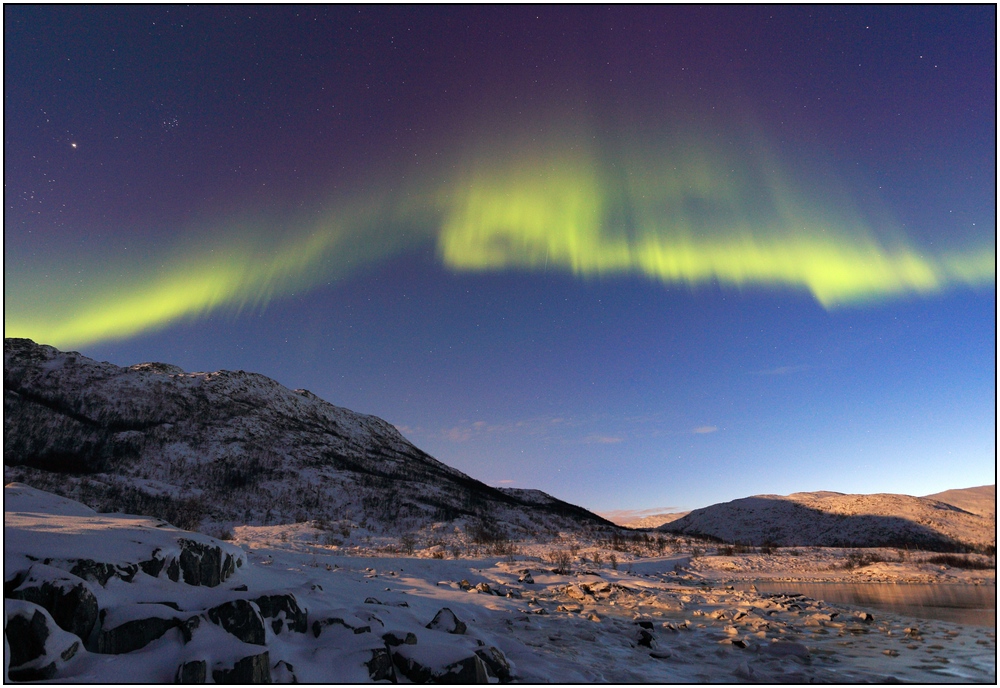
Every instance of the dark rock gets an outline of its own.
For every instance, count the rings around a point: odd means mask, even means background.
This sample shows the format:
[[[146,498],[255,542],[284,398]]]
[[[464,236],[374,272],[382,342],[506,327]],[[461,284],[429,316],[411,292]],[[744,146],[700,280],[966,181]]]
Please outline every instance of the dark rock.
[[[81,645],[80,639],[60,629],[44,608],[26,601],[13,600],[5,604],[5,634],[9,651],[7,677],[14,681],[33,681],[46,680],[55,677],[61,665],[75,656]]]
[[[350,630],[355,634],[358,634],[371,632],[371,626],[362,624],[359,620],[354,620],[358,623],[350,623],[343,618],[335,617],[330,617],[326,619],[314,621],[312,628],[315,637],[319,637],[323,629],[328,626],[334,626],[338,625]]]
[[[231,588],[231,590],[236,591],[246,591],[248,590],[248,586],[246,584],[242,584]],[[281,663],[280,661],[279,664]]]
[[[70,571],[73,575],[86,580],[99,583],[103,588],[112,577],[118,577],[130,583],[139,569],[138,565],[115,565],[87,559],[82,559],[75,562]]]
[[[468,658],[452,664],[445,667],[443,672],[434,676],[435,683],[452,684],[484,684],[489,683],[488,675],[484,663],[477,655]]]
[[[435,683],[456,684],[489,683],[488,673],[482,659],[478,655],[473,655],[448,664],[442,667],[437,666],[417,656],[400,652],[392,652],[392,661],[398,672],[414,683]]]
[[[279,660],[272,669],[271,676],[273,682],[282,683],[299,683],[295,674],[293,665],[283,660]]]
[[[636,621],[636,625],[640,627],[648,630],[652,630],[654,628],[654,624],[650,621],[644,620]]]
[[[486,594],[493,594],[493,591],[489,585],[484,582],[482,582],[475,586],[475,588],[478,592]]]
[[[459,620],[449,608],[442,608],[435,616],[430,623],[427,624],[426,628],[434,630],[438,630],[454,634],[464,634],[467,629],[466,624]]]
[[[304,633],[308,630],[307,613],[300,608],[294,595],[289,593],[265,595],[253,600],[257,605],[263,618],[272,618],[272,629],[275,634],[280,634],[283,627],[287,627],[290,631]]]
[[[372,681],[379,681],[386,680],[395,683],[396,679],[392,659],[388,650],[384,648],[376,648],[371,651],[372,655],[370,660],[364,663]]]
[[[271,683],[269,653],[266,651],[260,654],[245,657],[236,662],[232,669],[213,668],[212,676],[215,683],[224,684],[252,684]]]
[[[179,626],[182,634],[183,640],[185,644],[192,640],[194,630],[200,626],[201,620],[201,616],[194,616],[189,618]]]
[[[417,636],[411,632],[406,632],[405,636],[401,636],[398,632],[391,631],[382,635],[382,638],[386,645],[390,647],[398,646],[404,644],[413,645],[417,644]]]
[[[638,644],[640,646],[652,649],[655,645],[655,638],[651,632],[643,628],[639,630]]]
[[[511,673],[509,664],[503,653],[496,647],[492,646],[476,650],[475,654],[481,659],[489,673],[494,676],[502,682],[507,684],[511,679]]]
[[[175,676],[174,683],[181,684],[202,684],[206,683],[207,677],[207,662],[204,660],[196,660],[186,662],[178,666]]]
[[[143,572],[152,577],[158,577],[160,572],[162,571],[166,563],[165,559],[157,556],[160,552],[158,547],[153,553],[153,558],[146,561],[139,562],[139,567]]]
[[[266,636],[264,622],[259,610],[255,604],[246,600],[234,600],[208,610],[207,615],[210,620],[241,640],[249,644],[264,645]]]
[[[89,649],[94,652],[102,654],[124,654],[144,647],[153,641],[161,637],[170,629],[179,627],[183,624],[180,619],[176,618],[149,617],[125,622],[111,629],[102,628],[96,637],[96,641]]]
[[[371,597],[367,597],[365,600],[365,604],[371,604],[385,606],[391,606],[404,608],[408,608],[409,606],[408,602],[404,601],[392,602],[380,602],[377,598]]]
[[[525,571],[519,578],[519,582],[526,584],[534,584],[534,580],[529,571]]]
[[[45,654],[45,645],[50,633],[45,616],[42,612],[35,610],[30,615],[26,613],[18,613],[7,618],[5,633],[10,650],[10,667],[18,666],[29,662]]]
[[[98,619],[98,606],[96,598],[87,583],[82,579],[59,569],[38,564],[29,569],[28,574],[17,587],[4,596],[32,602],[46,609],[60,628],[85,640],[89,637]]]
[[[181,550],[179,562],[184,582],[190,585],[199,585],[211,587],[217,586],[235,572],[235,560],[229,553],[225,553],[221,547],[186,539],[179,539]]]

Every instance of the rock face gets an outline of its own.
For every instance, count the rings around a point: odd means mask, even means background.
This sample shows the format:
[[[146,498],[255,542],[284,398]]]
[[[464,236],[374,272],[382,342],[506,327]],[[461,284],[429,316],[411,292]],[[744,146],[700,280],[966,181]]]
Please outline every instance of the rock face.
[[[230,668],[213,668],[212,675],[214,682],[220,684],[258,684],[271,682],[269,658],[269,653],[266,651],[260,654],[252,655],[239,660]]]
[[[245,600],[235,600],[208,610],[207,614],[209,619],[245,643],[264,646],[266,635],[263,618],[256,604]]]
[[[23,600],[34,603],[48,611],[60,628],[83,639],[88,639],[98,618],[98,606],[96,597],[87,582],[78,577],[58,569],[40,564],[34,564],[25,575],[16,577],[9,586],[5,586],[5,598]]]
[[[271,626],[274,633],[278,636],[286,627],[290,632],[305,633],[308,628],[307,613],[300,608],[294,595],[290,593],[279,593],[257,597],[253,601],[260,611],[261,616],[271,620]]]
[[[419,643],[415,645],[403,645],[392,649],[392,660],[397,671],[413,683],[443,683],[456,684],[489,683],[488,674],[482,659],[475,653],[455,646]]]
[[[692,511],[687,516],[662,526],[659,530],[676,533],[711,537],[725,542],[755,545],[770,543],[780,546],[907,547],[934,550],[995,549],[996,539],[995,522],[946,503],[930,499],[894,494],[853,495],[830,492],[810,492],[785,496],[764,495],[745,498]]]
[[[72,659],[81,647],[80,639],[60,629],[47,611],[31,602],[12,600],[5,602],[5,637],[10,652],[8,676],[13,681],[34,681],[50,679],[56,675],[60,667]]]
[[[166,364],[141,364],[124,368],[22,339],[4,339],[4,460],[9,478],[72,497],[105,511],[155,514],[181,527],[193,528],[206,519],[260,525],[293,522],[299,517],[360,520],[391,526],[468,517],[491,520],[510,530],[536,531],[544,526],[563,530],[612,524],[592,513],[535,491],[496,490],[439,462],[409,443],[392,425],[380,419],[333,406],[305,390],[290,390],[261,375],[243,372],[188,373]],[[188,565],[185,575],[198,569]]]

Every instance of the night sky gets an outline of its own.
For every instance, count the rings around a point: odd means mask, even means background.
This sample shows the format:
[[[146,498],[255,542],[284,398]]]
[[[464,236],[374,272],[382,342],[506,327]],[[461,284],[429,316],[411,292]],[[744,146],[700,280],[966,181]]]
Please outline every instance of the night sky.
[[[753,494],[819,490],[921,494],[996,482],[996,6],[635,7],[112,7],[4,6],[4,336],[25,337],[121,365],[162,360],[195,371],[247,369],[393,423],[417,446],[488,484],[537,488],[594,510],[692,508]]]

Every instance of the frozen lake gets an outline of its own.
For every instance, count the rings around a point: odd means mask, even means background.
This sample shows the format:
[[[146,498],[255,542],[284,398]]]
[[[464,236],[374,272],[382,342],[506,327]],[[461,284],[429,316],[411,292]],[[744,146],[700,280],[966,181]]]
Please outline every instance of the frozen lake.
[[[885,611],[913,617],[939,620],[969,625],[996,627],[996,585],[937,584],[905,583],[817,583],[754,581],[759,592],[797,592],[817,600]],[[748,590],[751,583],[742,583],[734,585],[737,589]]]

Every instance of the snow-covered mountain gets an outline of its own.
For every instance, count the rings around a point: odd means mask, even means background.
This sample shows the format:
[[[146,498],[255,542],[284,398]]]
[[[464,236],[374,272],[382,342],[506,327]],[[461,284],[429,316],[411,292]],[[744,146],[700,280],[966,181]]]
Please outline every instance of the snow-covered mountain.
[[[240,371],[188,373],[173,365],[150,362],[123,368],[24,339],[4,339],[4,447],[5,483],[14,480],[76,499],[100,510],[156,515],[184,528],[245,524],[264,525],[310,520],[399,533],[436,523],[458,521],[474,527],[488,522],[491,536],[611,527],[610,523],[589,511],[535,491],[496,490],[438,461],[411,444],[387,421],[331,405],[306,390],[291,390],[262,375]]]
[[[833,492],[805,492],[788,495],[758,495],[694,510],[686,516],[660,527],[662,531],[712,537],[725,542],[756,545],[771,543],[781,546],[899,547],[906,546],[937,550],[968,549],[995,551],[996,539],[995,506],[992,518],[937,499],[897,494],[845,494]]]

